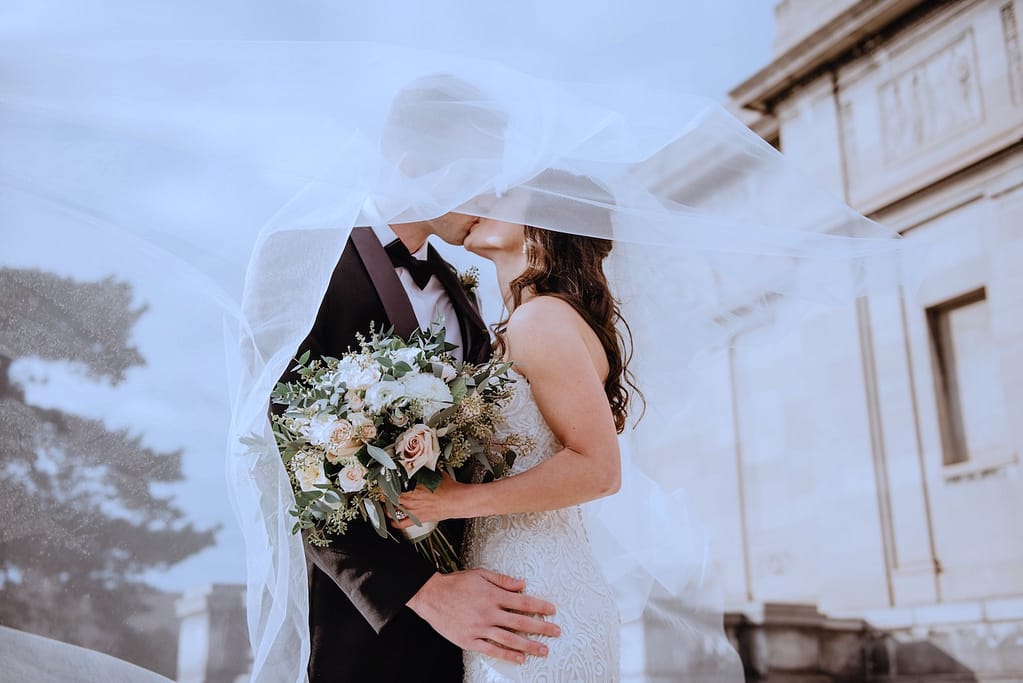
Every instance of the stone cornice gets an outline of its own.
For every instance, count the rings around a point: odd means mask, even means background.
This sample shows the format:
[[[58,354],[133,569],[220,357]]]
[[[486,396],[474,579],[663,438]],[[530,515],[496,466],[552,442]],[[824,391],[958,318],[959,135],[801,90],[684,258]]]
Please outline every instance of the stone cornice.
[[[775,103],[802,82],[855,52],[857,47],[886,28],[915,11],[946,3],[924,0],[862,0],[851,7],[778,56],[769,64],[730,91],[729,95],[738,107],[764,112],[771,112]]]

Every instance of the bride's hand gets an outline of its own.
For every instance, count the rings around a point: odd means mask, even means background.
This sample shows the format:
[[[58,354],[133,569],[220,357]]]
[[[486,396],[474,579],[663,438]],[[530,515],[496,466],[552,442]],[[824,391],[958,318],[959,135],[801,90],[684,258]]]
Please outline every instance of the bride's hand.
[[[473,488],[473,484],[464,484],[456,481],[446,474],[442,474],[442,479],[436,490],[432,492],[426,487],[420,484],[412,491],[401,494],[398,503],[411,515],[403,519],[391,521],[391,526],[401,529],[417,524],[411,517],[417,518],[420,523],[437,522],[449,519],[469,516],[466,509],[466,499],[469,489]]]

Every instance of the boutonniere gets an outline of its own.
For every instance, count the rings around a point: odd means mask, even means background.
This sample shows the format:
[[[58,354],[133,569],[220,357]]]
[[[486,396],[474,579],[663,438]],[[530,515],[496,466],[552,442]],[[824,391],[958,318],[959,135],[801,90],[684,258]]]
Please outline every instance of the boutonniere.
[[[458,274],[459,281],[468,296],[471,298],[476,296],[479,283],[479,271],[476,266],[472,266],[467,270]]]

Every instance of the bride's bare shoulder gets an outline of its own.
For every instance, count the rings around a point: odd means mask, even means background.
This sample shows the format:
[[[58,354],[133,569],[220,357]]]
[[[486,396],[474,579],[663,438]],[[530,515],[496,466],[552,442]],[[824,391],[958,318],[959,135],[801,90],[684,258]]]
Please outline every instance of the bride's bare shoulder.
[[[586,325],[579,313],[567,302],[557,296],[536,296],[517,307],[510,317],[507,324],[507,334],[511,336],[531,335],[540,331],[548,334],[553,331],[563,329],[570,324],[574,330],[579,324]]]
[[[556,379],[568,374],[585,372],[588,364],[600,375],[606,375],[606,357],[599,340],[578,311],[569,303],[555,296],[540,296],[531,299],[517,308],[509,319],[505,332],[505,338],[509,358],[515,362],[520,372],[533,380],[538,372],[544,377]]]
[[[505,330],[505,338],[512,356],[518,361],[524,362],[538,355],[552,360],[562,353],[574,354],[587,347],[587,335],[592,334],[581,315],[567,302],[555,296],[537,296],[520,305],[512,314]]]

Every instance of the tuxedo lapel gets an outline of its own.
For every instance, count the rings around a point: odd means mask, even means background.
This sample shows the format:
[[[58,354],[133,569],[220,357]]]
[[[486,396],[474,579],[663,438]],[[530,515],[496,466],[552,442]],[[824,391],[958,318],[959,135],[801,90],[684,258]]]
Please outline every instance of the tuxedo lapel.
[[[419,328],[419,324],[405,290],[388,255],[371,228],[359,227],[352,230],[351,239],[383,305],[387,316],[396,333],[406,340]]]
[[[437,265],[436,273],[458,314],[463,343],[463,356],[466,362],[482,362],[490,356],[490,338],[488,329],[475,304],[469,299],[457,273],[451,265],[442,259],[431,244],[428,249],[428,258]]]

